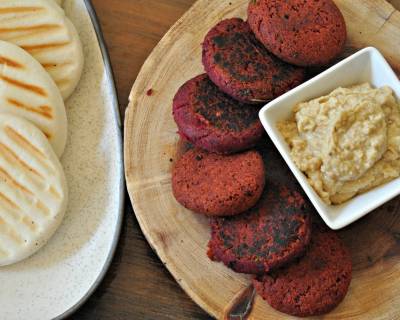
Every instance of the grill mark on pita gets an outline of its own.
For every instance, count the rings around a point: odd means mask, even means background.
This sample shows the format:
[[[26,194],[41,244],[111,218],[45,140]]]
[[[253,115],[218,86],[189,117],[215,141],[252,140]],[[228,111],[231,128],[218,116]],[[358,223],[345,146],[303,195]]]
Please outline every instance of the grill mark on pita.
[[[5,41],[9,41],[15,43],[23,44],[24,43],[29,43],[31,38],[35,39],[32,41],[34,41],[43,36],[43,31],[41,30],[34,30],[32,31],[18,32],[10,33],[6,33],[2,35]],[[48,37],[51,33],[55,34],[59,34],[60,30],[56,29],[45,32]],[[21,15],[21,17],[19,21],[23,21],[24,18]],[[1,21],[4,26],[5,22],[6,21]],[[28,15],[25,19],[29,19]],[[11,24],[15,21],[11,21],[10,24]]]
[[[3,212],[3,218],[5,214],[8,218],[14,219],[12,220],[17,221],[20,219],[20,214],[16,212],[15,213],[15,209],[9,209],[11,208],[4,209],[2,206],[0,209],[0,213]]]
[[[4,168],[0,167],[0,178],[2,178],[12,186],[12,187],[21,191],[29,196],[33,196],[33,193],[28,189],[15,180],[14,179]]]
[[[51,62],[41,63],[44,68],[47,69],[58,68],[68,66],[72,64],[72,62],[68,61],[64,62],[61,62],[63,63],[57,62]]]
[[[12,85],[31,92],[44,97],[47,97],[47,93],[46,92],[43,88],[28,84],[15,79],[10,78],[4,75],[0,75],[0,78],[6,82]]]
[[[31,155],[35,156],[38,161],[48,170],[52,173],[54,173],[54,169],[52,165],[51,165],[46,157],[41,150],[40,150],[28,140],[27,139],[12,128],[8,126],[4,126],[4,130],[6,134],[12,141],[21,146],[24,150],[29,150]]]
[[[23,224],[24,224],[33,232],[35,232],[37,229],[37,227],[35,223],[30,217],[26,216],[24,216],[21,220]]]
[[[39,158],[46,160],[46,158],[42,151],[41,151],[35,146],[31,143],[23,136],[11,127],[10,126],[6,126],[5,125],[4,130],[7,136],[25,149],[28,149],[33,153]]]
[[[0,232],[5,235],[12,239],[15,242],[19,244],[23,243],[23,240],[17,232],[5,221],[0,216]]]
[[[32,218],[24,214],[22,214],[22,215],[17,212],[12,211],[14,210],[10,210],[4,211],[3,209],[3,217],[6,216],[9,218],[11,218],[17,224],[21,222],[27,226],[31,231],[35,231],[37,228],[36,224],[33,222]],[[1,213],[1,209],[0,211]]]
[[[26,6],[28,7],[6,7],[0,8],[0,14],[15,13],[22,13],[33,12],[42,11],[45,9],[42,7],[32,7]]]
[[[49,192],[56,198],[61,199],[61,196],[56,189],[52,186],[49,188]]]
[[[35,45],[25,45],[21,46],[23,49],[31,53],[33,51],[40,51],[57,48],[63,47],[69,45],[70,43],[68,40],[67,42],[55,43],[50,43]]]
[[[51,134],[47,132],[42,130],[43,134],[47,137],[48,140],[50,140],[52,136]]]
[[[43,213],[43,216],[44,214],[47,218],[50,214],[50,210],[44,203],[39,200],[36,204],[35,206]]]
[[[37,229],[37,225],[34,221],[33,218],[28,215],[20,208],[14,208],[13,206],[9,205],[10,208],[4,210],[1,206],[0,212],[0,216],[2,213],[2,215],[13,220],[17,224],[22,222],[24,224],[30,229],[33,231]],[[43,216],[48,217],[50,214],[50,210],[39,201],[35,206],[42,212]],[[5,199],[5,202],[8,204],[9,199],[5,196],[3,195]],[[1,198],[1,193],[0,196]]]
[[[13,240],[18,243],[22,243],[23,241],[19,234],[14,230],[10,224],[6,222],[3,218],[0,217],[0,232],[9,237]],[[21,217],[15,213],[16,212],[11,211],[14,210],[21,212],[21,208],[17,205],[10,199],[7,196],[0,192],[0,203],[4,203],[9,207],[10,207],[12,210],[6,210],[6,214],[7,214],[16,220],[17,220]]]
[[[29,200],[32,200],[32,196],[33,198],[34,196],[33,192],[28,189],[14,180],[12,176],[4,169],[0,167],[0,178],[7,180],[5,181],[12,185],[10,186],[12,187],[20,190],[24,193],[25,193],[28,198],[29,196]],[[44,216],[49,216],[50,214],[50,209],[44,204],[39,199],[35,205],[41,212],[42,212]]]
[[[11,67],[18,68],[24,68],[24,66],[17,62],[11,59],[6,57],[0,56],[0,64],[4,64]]]
[[[10,207],[16,210],[20,211],[22,209],[14,202],[1,192],[0,193],[0,201],[6,204]]]
[[[58,24],[42,24],[40,25],[27,26],[4,28],[0,28],[0,33],[23,32],[40,31],[44,32],[59,29],[62,27]]]
[[[53,62],[49,62],[47,63],[41,63],[44,68],[46,69],[57,68],[59,65],[60,67],[60,64],[56,62],[52,63]]]
[[[16,163],[20,164],[18,165],[27,172],[29,172],[39,177],[43,180],[44,180],[44,178],[38,171],[31,167],[27,164],[15,154],[13,150],[12,150],[7,146],[0,142],[0,154],[4,156],[8,162],[12,164]]]
[[[30,112],[36,113],[44,117],[49,119],[53,119],[52,110],[52,108],[48,106],[31,107],[31,106],[26,105],[23,103],[15,99],[9,98],[7,98],[7,101],[12,105],[18,108],[23,109]]]

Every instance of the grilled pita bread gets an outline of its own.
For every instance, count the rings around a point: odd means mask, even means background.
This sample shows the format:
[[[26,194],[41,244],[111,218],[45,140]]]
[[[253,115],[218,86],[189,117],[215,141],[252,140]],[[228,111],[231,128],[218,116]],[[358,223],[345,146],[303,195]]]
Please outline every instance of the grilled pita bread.
[[[64,99],[67,99],[72,93],[76,87],[82,74],[83,64],[83,55],[82,46],[77,31],[71,22],[65,15],[63,10],[58,6],[54,0],[2,0],[0,3],[0,40],[11,42],[19,46],[30,53],[33,57],[39,61],[52,77],[61,92]]]
[[[47,136],[57,155],[61,156],[65,148],[67,136],[67,121],[64,103],[59,91],[53,80],[38,62],[22,49],[10,43],[0,41],[0,113],[8,113],[25,118],[33,123]]]
[[[55,153],[43,133],[32,124],[24,119],[5,114],[0,114],[0,266],[12,264],[27,258],[38,250],[49,240],[61,223],[67,206],[67,188],[66,181],[62,167]]]

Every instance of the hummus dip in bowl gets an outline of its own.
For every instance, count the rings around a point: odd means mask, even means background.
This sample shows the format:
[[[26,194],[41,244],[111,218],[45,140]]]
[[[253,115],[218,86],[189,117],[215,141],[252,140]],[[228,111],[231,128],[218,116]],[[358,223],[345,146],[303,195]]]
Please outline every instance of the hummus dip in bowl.
[[[345,130],[347,135],[356,134],[355,139],[348,139],[348,136],[341,135],[340,129],[333,133],[327,129],[323,122],[314,121],[313,113],[318,106],[307,104],[312,100],[316,101],[319,97],[323,103],[333,91],[333,96],[340,104],[350,100],[350,105],[341,105],[329,115],[337,121],[337,115],[343,116],[344,126],[348,124],[348,112],[353,110],[359,103],[351,103],[352,92],[343,95],[343,88],[350,88],[364,84],[364,88],[355,91],[368,91],[375,88],[392,95],[391,108],[399,113],[400,84],[399,80],[387,62],[377,49],[369,47],[358,52],[335,65],[317,76],[269,103],[260,112],[260,119],[265,129],[318,212],[329,227],[336,230],[344,227],[362,217],[387,201],[400,194],[400,179],[396,159],[390,159],[391,177],[384,177],[384,173],[378,166],[388,166],[384,159],[392,157],[392,148],[400,150],[400,142],[396,137],[389,145],[387,133],[391,125],[389,117],[384,118],[375,105],[365,106],[355,113],[356,117],[365,117],[361,122],[353,117],[352,130]],[[318,170],[313,169],[310,153],[318,155],[319,150],[330,150],[323,164],[317,164]],[[338,145],[331,149],[330,144],[338,138],[342,149],[338,151]],[[320,177],[328,177],[331,184],[329,188],[321,187],[321,181],[328,185],[328,181]],[[356,161],[352,158],[359,155],[364,161]],[[353,191],[348,187],[358,186],[360,189]],[[375,172],[370,176],[370,170],[376,166]],[[303,149],[302,143],[306,145],[308,150]],[[303,141],[299,139],[299,128]],[[364,181],[364,187],[360,185],[359,181]],[[366,88],[368,83],[373,88]],[[337,129],[337,125],[330,128]],[[305,117],[301,117],[302,112]]]

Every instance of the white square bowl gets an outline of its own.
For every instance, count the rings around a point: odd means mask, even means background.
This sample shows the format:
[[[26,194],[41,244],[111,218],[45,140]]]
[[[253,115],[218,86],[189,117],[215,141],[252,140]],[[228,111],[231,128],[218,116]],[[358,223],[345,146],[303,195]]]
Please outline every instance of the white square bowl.
[[[368,82],[375,87],[390,86],[399,100],[400,96],[400,81],[379,51],[372,47],[368,47],[343,60],[322,73],[292,90],[272,101],[260,110],[259,117],[266,131],[322,218],[329,227],[335,230],[345,227],[373,210],[389,200],[400,194],[400,178],[373,189],[348,201],[341,205],[326,205],[309,184],[304,174],[297,168],[290,155],[290,149],[277,128],[277,122],[288,119],[292,113],[293,107],[297,104],[328,94],[338,87],[346,87],[357,84]]]

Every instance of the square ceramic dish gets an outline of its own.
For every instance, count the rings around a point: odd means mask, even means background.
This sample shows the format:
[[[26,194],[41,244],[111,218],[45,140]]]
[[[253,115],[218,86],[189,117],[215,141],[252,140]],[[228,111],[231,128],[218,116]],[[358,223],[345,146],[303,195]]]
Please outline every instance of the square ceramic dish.
[[[276,126],[277,122],[290,118],[293,108],[297,103],[304,102],[328,94],[338,87],[346,87],[357,84],[368,82],[375,87],[390,86],[393,90],[396,97],[400,99],[400,81],[385,59],[377,49],[368,47],[352,55],[315,77],[269,103],[261,109],[259,116],[266,131],[322,218],[329,227],[336,230],[345,227],[373,210],[389,200],[400,194],[400,178],[373,189],[348,201],[341,205],[326,205],[309,184],[305,176],[297,167],[291,158],[289,148]]]

